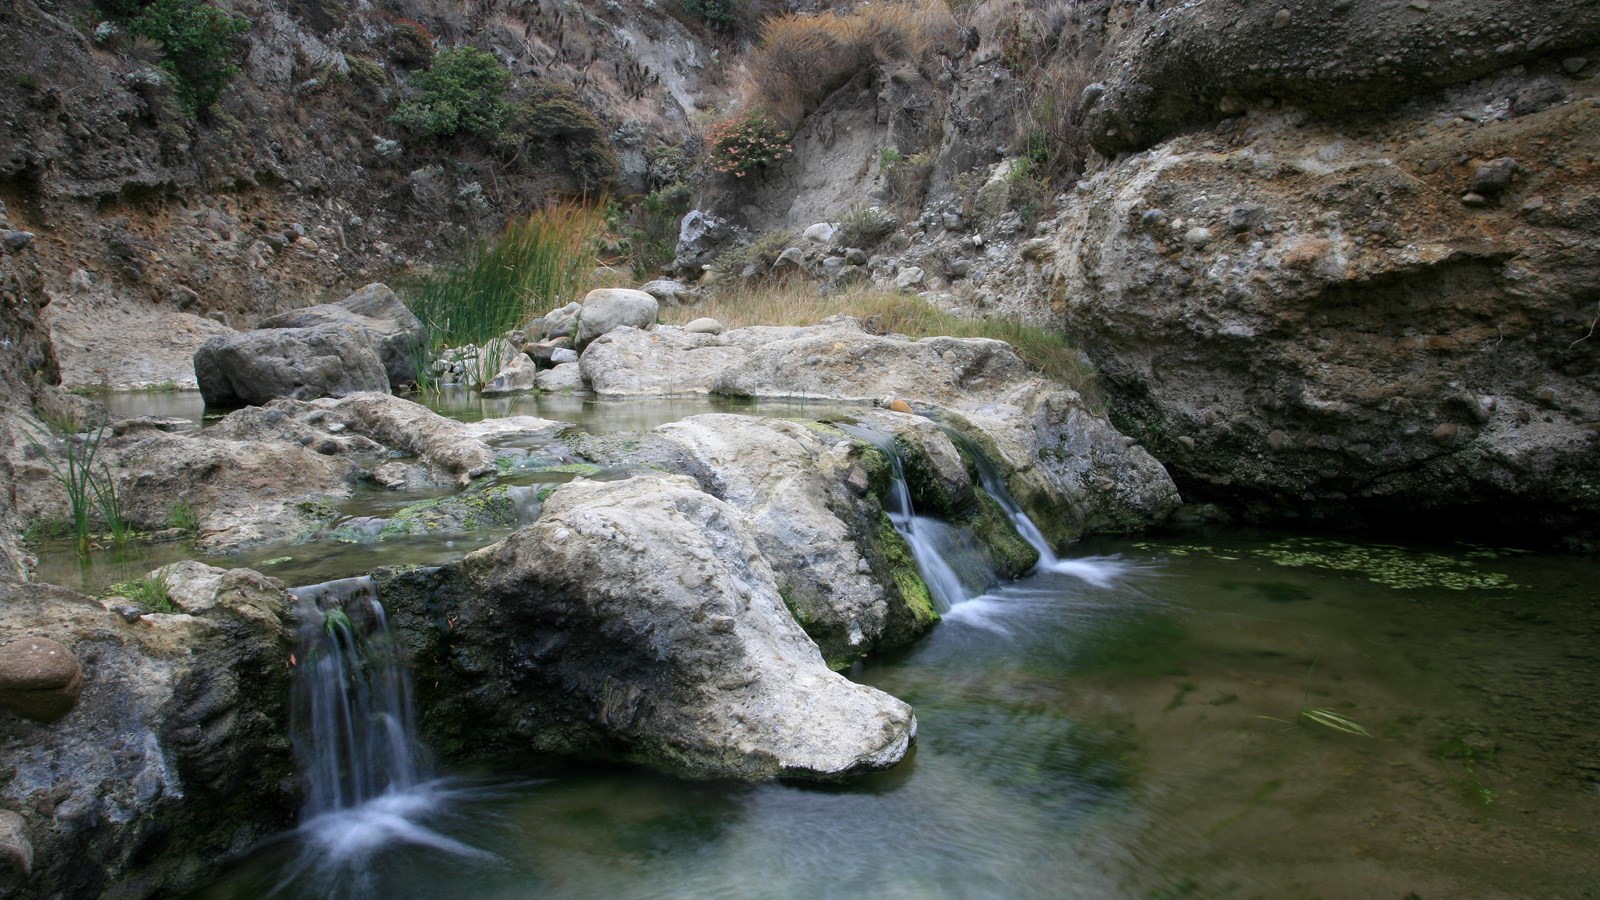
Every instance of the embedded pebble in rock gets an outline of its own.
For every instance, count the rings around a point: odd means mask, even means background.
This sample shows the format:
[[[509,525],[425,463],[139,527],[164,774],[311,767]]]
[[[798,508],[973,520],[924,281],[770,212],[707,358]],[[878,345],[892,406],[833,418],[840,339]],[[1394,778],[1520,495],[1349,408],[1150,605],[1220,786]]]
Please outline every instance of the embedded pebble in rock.
[[[0,646],[0,706],[24,717],[42,721],[54,721],[71,710],[81,694],[83,683],[81,666],[76,658],[66,646],[52,639],[30,637],[12,640]]]
[[[1521,169],[1517,161],[1508,157],[1503,157],[1482,164],[1477,168],[1471,183],[1470,192],[1486,196],[1492,196],[1502,192],[1510,187],[1514,177]]]
[[[25,820],[18,814],[9,810],[0,809],[0,861],[5,861],[26,879],[32,872],[34,856],[34,848],[28,836]]]
[[[27,247],[34,239],[34,234],[24,231],[6,231],[0,233],[0,244],[10,251],[19,251]]]
[[[724,326],[718,320],[707,317],[701,317],[690,322],[684,326],[684,331],[691,333],[715,335],[720,335],[725,331]]]

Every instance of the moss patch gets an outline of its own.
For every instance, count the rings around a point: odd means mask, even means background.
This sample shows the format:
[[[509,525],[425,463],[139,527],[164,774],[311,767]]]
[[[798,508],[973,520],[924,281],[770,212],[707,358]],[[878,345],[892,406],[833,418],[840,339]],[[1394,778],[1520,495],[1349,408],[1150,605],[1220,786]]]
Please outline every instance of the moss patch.
[[[506,527],[516,524],[518,515],[516,505],[509,495],[509,487],[500,485],[453,496],[424,501],[405,507],[392,517],[379,534],[380,540],[398,536],[450,531],[469,531],[491,527]]]
[[[894,528],[887,515],[880,512],[876,527],[869,542],[868,554],[875,570],[886,582],[890,596],[889,624],[885,631],[885,646],[908,643],[931,628],[940,618],[927,587],[916,566],[909,547]]]
[[[994,571],[1004,579],[1017,579],[1027,574],[1039,562],[1039,552],[1024,540],[1017,531],[1010,517],[995,499],[979,487],[975,492],[977,502],[973,513],[962,524],[970,529],[984,548]]]

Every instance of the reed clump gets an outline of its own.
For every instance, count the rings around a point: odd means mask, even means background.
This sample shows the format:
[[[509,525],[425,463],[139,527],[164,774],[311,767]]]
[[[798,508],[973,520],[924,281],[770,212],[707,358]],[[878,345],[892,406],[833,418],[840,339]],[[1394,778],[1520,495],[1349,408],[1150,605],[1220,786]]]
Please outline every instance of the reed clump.
[[[433,359],[445,348],[472,345],[480,347],[478,370],[469,381],[485,381],[494,376],[511,351],[502,336],[525,325],[537,313],[575,298],[594,266],[605,219],[602,207],[566,202],[542,208],[512,223],[495,239],[472,242],[455,261],[437,269],[412,285],[402,287],[403,300],[424,326],[427,339],[421,343],[417,369],[421,386],[428,387]]]

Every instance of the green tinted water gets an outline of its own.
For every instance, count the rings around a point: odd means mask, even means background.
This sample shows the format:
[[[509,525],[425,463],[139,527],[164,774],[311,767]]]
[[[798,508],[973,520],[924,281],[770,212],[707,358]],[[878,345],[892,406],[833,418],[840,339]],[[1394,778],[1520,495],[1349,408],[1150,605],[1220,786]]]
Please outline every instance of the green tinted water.
[[[1237,535],[1218,541],[1097,542],[1085,550],[1122,556],[1085,567],[1103,586],[1065,574],[1040,575],[963,606],[910,652],[848,672],[913,704],[921,729],[913,755],[893,771],[837,785],[691,783],[629,769],[550,766],[498,777],[537,777],[519,785],[491,782],[437,806],[427,824],[493,855],[477,860],[409,846],[378,853],[360,881],[328,871],[289,883],[286,896],[351,893],[385,897],[1396,897],[1583,897],[1600,885],[1600,719],[1600,609],[1595,562],[1524,555],[1484,558],[1467,549],[1366,548]],[[252,896],[280,881],[297,855],[292,841],[250,859],[207,896]],[[1304,707],[1336,710],[1374,736],[1345,734],[1299,716]],[[1349,551],[1380,555],[1382,566],[1328,568]],[[1405,588],[1373,581],[1398,565],[1414,576]],[[1518,586],[1456,588],[1463,572]]]

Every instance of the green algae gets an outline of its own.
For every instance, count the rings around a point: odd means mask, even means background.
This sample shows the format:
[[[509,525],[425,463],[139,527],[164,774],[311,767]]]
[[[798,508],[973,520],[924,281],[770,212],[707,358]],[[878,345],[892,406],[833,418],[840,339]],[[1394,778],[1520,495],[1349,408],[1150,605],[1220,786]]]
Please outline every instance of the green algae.
[[[1481,562],[1512,554],[1517,551],[1476,548],[1459,554],[1419,551],[1391,545],[1364,545],[1317,538],[1289,538],[1258,548],[1231,549],[1225,556],[1215,548],[1202,545],[1165,545],[1149,542],[1134,544],[1141,549],[1157,551],[1172,556],[1210,556],[1226,560],[1253,559],[1288,568],[1314,567],[1349,572],[1393,589],[1508,590],[1520,588],[1507,574],[1483,569]]]

